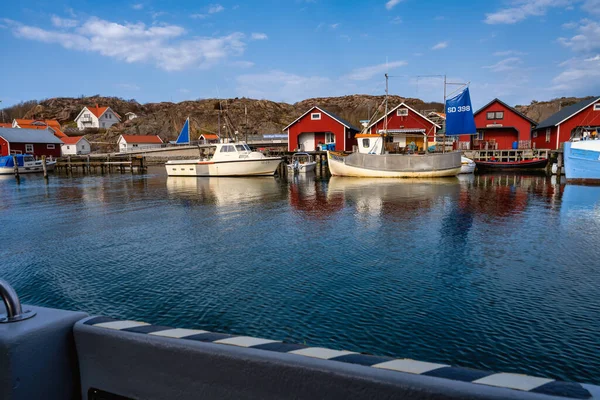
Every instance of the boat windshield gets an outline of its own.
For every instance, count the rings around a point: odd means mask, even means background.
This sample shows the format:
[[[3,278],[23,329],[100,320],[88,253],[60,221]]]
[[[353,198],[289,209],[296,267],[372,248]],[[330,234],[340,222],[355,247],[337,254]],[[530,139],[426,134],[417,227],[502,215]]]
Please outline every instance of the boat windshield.
[[[238,144],[235,146],[238,152],[250,151],[248,147],[246,145],[242,144]]]
[[[33,157],[32,156],[28,156],[23,158],[24,162],[31,162],[35,161]]]

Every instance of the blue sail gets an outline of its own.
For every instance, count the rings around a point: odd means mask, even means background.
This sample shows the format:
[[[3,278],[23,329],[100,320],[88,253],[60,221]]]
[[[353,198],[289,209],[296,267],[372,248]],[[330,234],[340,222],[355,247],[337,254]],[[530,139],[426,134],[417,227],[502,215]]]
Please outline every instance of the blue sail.
[[[446,100],[445,108],[446,112],[446,135],[477,134],[469,92],[469,88],[468,87],[455,96]]]
[[[189,118],[187,118],[185,123],[175,143],[178,144],[189,144],[190,142],[189,127]]]

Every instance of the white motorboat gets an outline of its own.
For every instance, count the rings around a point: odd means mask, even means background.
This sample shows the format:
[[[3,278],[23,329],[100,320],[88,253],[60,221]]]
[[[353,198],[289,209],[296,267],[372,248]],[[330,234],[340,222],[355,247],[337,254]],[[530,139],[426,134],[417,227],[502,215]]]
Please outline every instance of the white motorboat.
[[[282,159],[281,157],[268,157],[259,152],[253,152],[245,142],[237,142],[235,143],[219,143],[214,145],[214,156],[193,160],[170,160],[165,165],[168,176],[200,176],[219,177],[252,176],[270,176],[274,175]]]
[[[470,174],[474,173],[476,167],[476,163],[472,160],[466,157],[462,156],[461,157],[461,167],[460,174]]]
[[[19,174],[32,173],[39,173],[43,172],[43,165],[42,160],[36,160],[33,155],[25,154],[16,155]],[[14,174],[14,160],[13,156],[4,156],[0,158],[0,175],[9,175]],[[46,160],[46,170],[49,172],[54,170],[56,166],[56,160]]]
[[[303,152],[295,153],[292,157],[291,163],[287,165],[288,169],[289,170],[294,173],[307,173],[314,172],[316,167],[316,162],[310,154]]]

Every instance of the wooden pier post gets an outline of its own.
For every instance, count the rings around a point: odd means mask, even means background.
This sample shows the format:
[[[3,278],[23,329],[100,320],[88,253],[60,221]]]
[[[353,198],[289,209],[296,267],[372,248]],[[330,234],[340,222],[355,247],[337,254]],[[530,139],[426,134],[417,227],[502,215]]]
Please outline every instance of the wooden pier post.
[[[67,169],[69,173],[72,173],[72,166],[71,162],[71,158],[70,154],[67,158]]]
[[[14,171],[15,176],[17,183],[20,183],[20,177],[18,169],[18,163],[17,156],[15,155],[13,155]]]
[[[146,172],[145,171],[145,156],[141,156],[140,161],[140,173]]]
[[[46,157],[44,154],[42,157],[42,161],[43,175],[46,180],[48,179],[47,165],[46,161]]]
[[[86,158],[87,173],[90,174],[91,174],[90,156],[89,154],[88,154]]]
[[[133,160],[131,155],[129,155],[129,161],[130,171],[132,175],[134,173],[133,166]]]
[[[561,178],[563,162],[563,158],[564,154],[563,152],[559,152],[558,154],[557,165],[557,183],[560,184],[561,182]]]
[[[111,171],[110,156],[110,155],[111,154],[108,154],[106,164],[108,173],[112,172]]]

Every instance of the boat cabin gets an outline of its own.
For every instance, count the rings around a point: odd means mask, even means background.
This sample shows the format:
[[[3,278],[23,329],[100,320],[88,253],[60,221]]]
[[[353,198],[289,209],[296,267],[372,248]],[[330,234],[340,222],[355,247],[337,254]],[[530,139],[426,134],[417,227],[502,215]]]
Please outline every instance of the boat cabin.
[[[22,167],[27,163],[33,163],[36,161],[33,155],[26,154],[17,154],[15,156],[17,160],[17,166]],[[14,161],[13,156],[2,156],[0,159],[0,168],[10,168],[14,167]]]
[[[250,158],[253,153],[255,154],[245,142],[238,142],[236,143],[216,143],[211,146],[203,146],[201,149],[201,158],[205,160],[209,158],[213,161],[230,161],[246,158]],[[208,154],[203,150],[209,148]],[[212,153],[212,157],[208,156]]]

